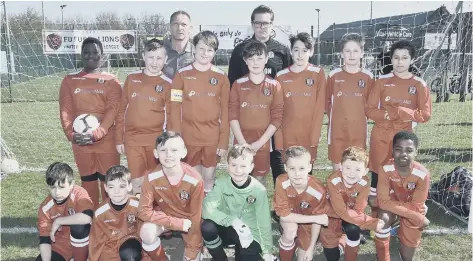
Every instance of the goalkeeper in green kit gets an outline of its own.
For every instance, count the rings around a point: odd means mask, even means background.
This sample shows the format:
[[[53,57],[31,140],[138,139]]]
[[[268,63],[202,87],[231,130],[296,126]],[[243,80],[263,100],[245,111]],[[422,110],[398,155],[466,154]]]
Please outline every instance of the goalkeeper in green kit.
[[[275,258],[271,255],[272,245],[272,237],[270,211],[266,188],[258,181],[249,175],[254,167],[253,160],[255,153],[248,144],[234,146],[229,150],[227,158],[229,176],[220,177],[215,183],[214,189],[204,198],[201,230],[205,245],[214,260],[224,261],[228,260],[223,247],[235,244],[235,261],[271,261]]]

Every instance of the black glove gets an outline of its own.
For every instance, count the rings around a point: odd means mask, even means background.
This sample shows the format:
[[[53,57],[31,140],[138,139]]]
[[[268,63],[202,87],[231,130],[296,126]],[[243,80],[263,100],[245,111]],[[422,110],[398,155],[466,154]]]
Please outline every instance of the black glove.
[[[92,133],[85,133],[83,134],[74,132],[73,135],[73,139],[72,137],[73,142],[81,146],[90,145],[94,143],[94,138]]]

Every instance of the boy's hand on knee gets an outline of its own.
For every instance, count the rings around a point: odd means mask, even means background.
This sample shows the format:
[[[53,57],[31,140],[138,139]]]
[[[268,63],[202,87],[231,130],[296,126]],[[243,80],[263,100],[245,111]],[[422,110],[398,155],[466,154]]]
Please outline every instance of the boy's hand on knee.
[[[317,223],[323,226],[328,226],[329,219],[327,215],[325,214],[321,215],[319,215],[319,219],[318,217],[319,222],[314,222]]]
[[[424,228],[430,225],[430,220],[428,220],[425,216],[424,218],[424,222],[422,227],[420,228]]]
[[[423,215],[427,215],[426,214],[428,210],[428,207],[424,204],[420,209],[420,213]]]
[[[184,219],[183,224],[183,230],[184,232],[188,232],[192,225],[192,222],[188,219]]]
[[[240,244],[243,248],[247,248],[254,241],[251,231],[248,226],[239,219],[235,218],[232,223],[232,226],[238,235],[239,236]]]
[[[376,228],[376,232],[378,232],[378,233],[382,231],[380,230],[384,230],[383,229],[385,225],[385,224],[384,220],[380,219],[379,218]]]
[[[52,242],[55,242],[55,234],[59,229],[62,226],[56,221],[59,219],[55,219],[51,227],[50,237]]]
[[[266,261],[272,261],[279,260],[271,254],[264,254],[263,256],[263,260]]]

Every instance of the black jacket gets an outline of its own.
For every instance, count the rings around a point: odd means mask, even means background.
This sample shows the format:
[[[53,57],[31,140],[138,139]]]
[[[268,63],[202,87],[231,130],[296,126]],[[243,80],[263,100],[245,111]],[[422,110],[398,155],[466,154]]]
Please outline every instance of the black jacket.
[[[290,49],[286,46],[274,39],[270,38],[266,43],[268,50],[269,59],[265,67],[265,73],[273,78],[277,77],[276,76],[277,72],[291,65],[292,63]],[[238,79],[249,73],[248,67],[244,61],[242,56],[244,47],[247,42],[251,39],[255,39],[254,36],[252,38],[248,39],[237,45],[233,51],[230,59],[229,64],[228,76],[231,84]]]

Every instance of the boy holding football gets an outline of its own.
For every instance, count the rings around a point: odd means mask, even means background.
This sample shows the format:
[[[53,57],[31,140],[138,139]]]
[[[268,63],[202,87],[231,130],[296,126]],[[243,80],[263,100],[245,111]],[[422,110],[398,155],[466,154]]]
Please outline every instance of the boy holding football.
[[[393,158],[386,160],[379,170],[379,178],[377,186],[377,202],[379,206],[378,217],[386,223],[382,230],[376,233],[375,242],[377,253],[377,257],[379,261],[389,261],[390,257],[389,246],[391,225],[400,219],[400,226],[398,234],[401,245],[400,250],[400,256],[403,261],[413,261],[416,249],[420,244],[423,229],[431,223],[425,216],[427,209],[425,205],[428,196],[428,192],[430,185],[430,175],[428,170],[422,165],[415,161],[419,141],[417,136],[413,132],[407,131],[402,131],[394,135],[392,143],[393,149]]]
[[[369,166],[372,173],[371,186],[371,191],[369,199],[369,203],[372,207],[376,204],[375,200],[377,188],[378,174],[381,170],[382,163],[387,159],[391,158],[392,148],[392,139],[395,134],[401,130],[412,131],[418,122],[426,122],[431,118],[432,110],[430,91],[425,81],[409,72],[409,68],[415,55],[415,47],[411,42],[404,40],[395,43],[391,46],[390,53],[393,65],[393,72],[386,75],[381,75],[370,92],[366,108],[366,116],[375,121],[375,123],[371,132],[370,143],[370,155]]]
[[[361,68],[361,60],[363,56],[364,41],[361,35],[354,33],[343,35],[340,45],[344,65],[330,72],[327,80],[326,105],[326,111],[329,119],[328,128],[328,156],[332,163],[334,172],[340,169],[341,157],[345,149],[351,146],[355,146],[366,149],[367,129],[367,120],[365,114],[365,105],[368,94],[374,82],[373,74],[368,70]]]
[[[362,229],[369,229],[375,231],[380,232],[384,225],[384,221],[379,219],[370,217],[364,213],[366,207],[368,203],[368,196],[370,191],[369,180],[366,175],[369,171],[368,166],[368,155],[363,148],[356,147],[349,147],[343,153],[341,159],[341,169],[336,171],[327,178],[327,187],[331,205],[336,214],[342,219],[341,225],[346,235],[344,254],[344,260],[349,261],[356,261],[359,247]],[[335,255],[333,260],[339,260]]]
[[[281,238],[279,240],[280,261],[292,261],[297,247],[298,251],[297,256],[297,261],[307,261],[312,260],[316,243],[321,231],[321,226],[332,226],[332,220],[329,221],[327,214],[330,210],[329,202],[326,198],[326,191],[324,186],[313,176],[309,176],[309,172],[312,170],[311,155],[307,149],[301,146],[291,146],[285,152],[285,169],[287,173],[279,176],[276,180],[273,206],[277,215],[280,217]],[[324,247],[327,246],[326,241],[326,237],[320,237]],[[335,248],[338,244],[338,238],[335,241]]]
[[[276,80],[281,84],[284,100],[283,120],[281,126],[277,131],[275,137],[276,145],[276,149],[281,150],[285,150],[291,146],[298,145],[303,146],[310,151],[312,163],[316,158],[318,145],[323,121],[326,91],[324,70],[309,63],[309,58],[313,55],[314,49],[314,39],[307,33],[300,33],[290,38],[292,59],[295,63],[287,68],[278,72]]]
[[[131,175],[127,167],[120,166],[114,166],[107,171],[105,178],[105,189],[109,196],[109,200],[102,202],[96,210],[95,215],[90,234],[89,261],[106,261],[110,260],[133,261],[142,261],[142,248],[139,240],[138,233],[142,222],[137,218],[138,212],[139,200],[135,197],[129,195],[132,189],[131,179]]]
[[[82,71],[67,75],[62,82],[59,94],[60,117],[62,126],[68,140],[72,142],[72,148],[76,164],[80,174],[83,188],[87,191],[95,206],[98,206],[100,197],[99,180],[101,181],[101,198],[103,202],[107,199],[103,183],[106,171],[111,167],[119,164],[120,157],[115,148],[115,122],[121,97],[122,89],[118,80],[115,76],[101,70],[104,61],[103,46],[97,38],[89,37],[83,40],[81,51],[81,56],[84,66]],[[91,114],[98,118],[100,126],[91,133],[77,133],[73,131],[72,124],[75,118],[82,114]]]
[[[153,260],[158,261],[166,260],[166,256],[162,247],[160,237],[164,233],[173,231],[182,232],[185,247],[183,260],[200,260],[200,254],[202,246],[201,224],[202,204],[204,195],[202,178],[198,172],[188,164],[179,162],[186,156],[187,151],[182,138],[176,132],[165,132],[157,138],[154,154],[161,164],[145,176],[141,191],[139,219],[145,222],[140,231],[140,236],[143,248]]]
[[[262,255],[264,261],[273,261],[271,253],[272,245],[271,221],[267,194],[265,187],[253,177],[249,176],[254,166],[253,160],[254,152],[248,144],[240,144],[232,147],[229,151],[227,159],[229,176],[220,177],[216,182],[215,187],[204,199],[202,216],[204,220],[201,227],[202,235],[206,246],[213,259],[223,261],[228,260],[223,248],[225,245],[236,244],[235,256],[236,260],[260,261]]]
[[[115,123],[116,123],[116,148],[119,154],[126,154],[129,169],[131,173],[131,183],[133,187],[133,196],[140,192],[144,174],[148,170],[156,168],[157,164],[153,154],[156,137],[160,135],[166,127],[165,123],[168,117],[171,85],[171,79],[164,75],[162,70],[167,58],[166,50],[161,40],[152,39],[145,44],[142,56],[145,63],[145,68],[141,71],[134,72],[128,75],[123,88],[123,93]]]
[[[38,210],[38,227],[40,246],[40,254],[35,261],[68,261],[72,258],[77,261],[86,261],[88,256],[88,251],[90,224],[92,220],[94,206],[85,189],[74,184],[73,170],[70,166],[64,163],[55,162],[49,166],[46,172],[46,181],[50,194],[41,204]]]
[[[215,180],[215,169],[220,157],[227,152],[229,140],[228,104],[230,89],[229,81],[224,71],[213,65],[212,61],[218,48],[218,39],[211,31],[202,31],[195,36],[193,40],[195,47],[195,60],[192,64],[180,69],[174,78],[171,92],[170,123],[169,130],[181,133],[187,148],[186,163],[192,166],[201,174],[204,181],[204,190],[207,194],[212,190]]]
[[[229,107],[229,114],[230,126],[235,137],[236,144],[249,144],[256,153],[254,160],[254,167],[252,175],[266,187],[266,176],[269,172],[270,166],[270,139],[282,123],[283,105],[283,98],[280,84],[276,80],[272,79],[264,73],[264,67],[268,60],[268,52],[265,44],[255,40],[252,40],[247,43],[243,52],[244,60],[248,67],[249,71],[248,75],[235,81],[231,89]]]

